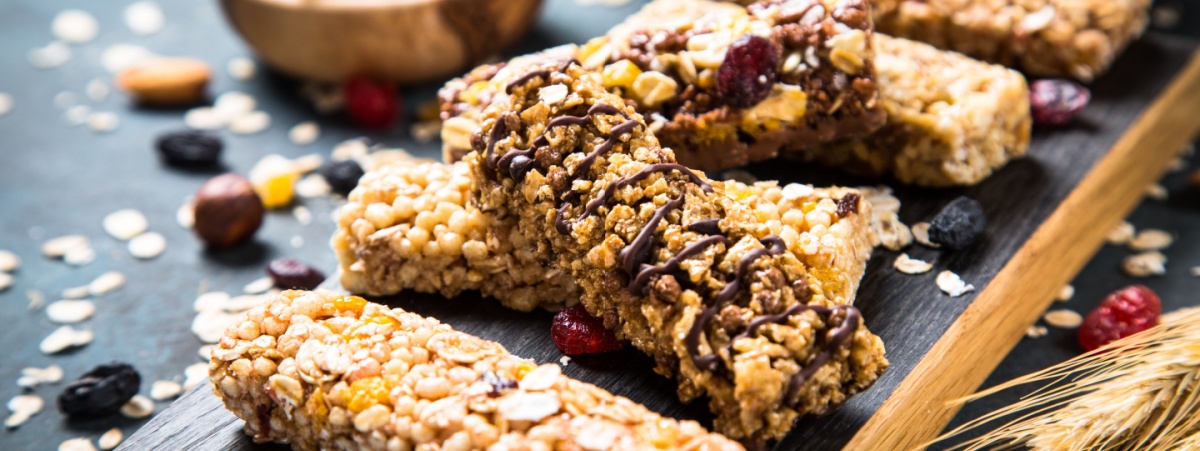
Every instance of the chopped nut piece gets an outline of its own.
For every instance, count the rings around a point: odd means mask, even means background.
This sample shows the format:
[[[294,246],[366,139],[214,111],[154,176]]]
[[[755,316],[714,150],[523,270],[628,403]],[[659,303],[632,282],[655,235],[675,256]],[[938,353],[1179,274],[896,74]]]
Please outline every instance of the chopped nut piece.
[[[1057,328],[1072,329],[1079,327],[1083,320],[1083,317],[1075,311],[1064,309],[1048,311],[1043,316],[1043,320],[1048,324]]]
[[[1157,251],[1149,251],[1126,257],[1123,262],[1122,268],[1126,274],[1132,277],[1145,277],[1165,274],[1166,270],[1165,266],[1167,259],[1165,255]]]
[[[931,270],[933,266],[932,264],[921,260],[910,258],[907,253],[903,253],[894,260],[894,267],[901,272],[907,274],[919,274],[927,272]]]
[[[936,282],[937,286],[944,292],[952,297],[957,297],[969,292],[974,291],[975,287],[973,285],[965,283],[958,275],[946,269],[937,275]]]

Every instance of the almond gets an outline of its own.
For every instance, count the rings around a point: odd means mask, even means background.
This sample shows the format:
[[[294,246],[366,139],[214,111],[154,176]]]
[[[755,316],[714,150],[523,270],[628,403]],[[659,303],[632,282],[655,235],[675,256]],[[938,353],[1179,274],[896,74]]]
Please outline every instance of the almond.
[[[127,69],[117,75],[117,84],[131,95],[136,102],[143,105],[160,106],[174,106],[194,104],[202,100],[211,77],[211,71],[207,63],[200,60],[189,58],[154,58]]]

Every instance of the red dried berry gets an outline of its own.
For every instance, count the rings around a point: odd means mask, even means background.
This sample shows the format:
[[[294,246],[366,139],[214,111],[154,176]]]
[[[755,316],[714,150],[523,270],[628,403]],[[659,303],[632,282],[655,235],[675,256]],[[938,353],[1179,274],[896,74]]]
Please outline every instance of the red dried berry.
[[[355,76],[345,81],[343,91],[348,112],[357,123],[365,127],[374,128],[383,128],[393,123],[397,117],[400,109],[400,101],[395,89],[391,84],[380,82],[361,76]]]
[[[290,289],[313,290],[325,280],[325,275],[318,270],[300,261],[289,258],[282,258],[271,261],[266,270],[276,286],[282,289]]]
[[[1100,306],[1087,315],[1079,330],[1079,342],[1086,350],[1091,351],[1112,342],[1151,328],[1157,325],[1162,309],[1161,301],[1157,294],[1148,287],[1138,285],[1127,287],[1112,293],[1104,299]]]
[[[1085,87],[1075,82],[1061,79],[1044,79],[1033,82],[1030,87],[1031,113],[1036,124],[1053,126],[1067,124],[1073,117],[1087,106],[1091,96],[1090,91]]]
[[[771,40],[755,35],[744,35],[733,42],[717,72],[716,86],[718,95],[726,105],[736,108],[748,108],[766,99],[776,81],[780,50]]]
[[[623,343],[615,337],[612,332],[605,328],[601,320],[588,313],[581,304],[571,307],[562,309],[555,315],[552,325],[551,332],[552,338],[562,352],[572,355],[607,352],[617,350],[623,347]]]

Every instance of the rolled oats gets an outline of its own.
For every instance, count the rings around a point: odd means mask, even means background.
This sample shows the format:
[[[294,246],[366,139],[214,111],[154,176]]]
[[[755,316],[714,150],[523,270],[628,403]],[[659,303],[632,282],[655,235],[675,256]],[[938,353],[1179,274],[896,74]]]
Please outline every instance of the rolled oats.
[[[946,269],[937,275],[936,282],[937,286],[945,293],[952,297],[957,297],[975,290],[974,286],[966,283],[956,274]]]
[[[103,274],[91,282],[87,287],[87,292],[94,296],[99,296],[117,289],[124,285],[125,281],[125,277],[121,272],[111,271]]]
[[[152,259],[157,257],[163,253],[166,249],[167,245],[165,237],[158,233],[154,232],[146,232],[135,237],[128,242],[128,249],[131,255],[139,259]]]
[[[11,414],[4,420],[5,427],[11,429],[19,426],[41,411],[44,405],[43,399],[36,395],[21,395],[10,399],[6,405]]]
[[[93,302],[85,300],[61,300],[48,305],[46,311],[48,318],[53,322],[64,324],[74,324],[85,320],[91,317],[95,311],[95,306]]]
[[[921,222],[914,224],[911,228],[914,240],[924,246],[932,248],[940,248],[940,245],[929,240],[929,233],[930,223],[926,222]]]
[[[122,431],[118,428],[115,427],[102,434],[97,443],[101,450],[106,450],[104,451],[115,449],[122,441],[124,437]]]
[[[23,388],[30,389],[36,388],[39,384],[52,384],[61,381],[64,373],[61,367],[57,365],[52,365],[45,368],[29,367],[21,369],[21,376],[17,381],[17,385]]]
[[[40,342],[39,349],[46,354],[54,354],[73,347],[85,346],[93,340],[95,334],[90,330],[78,330],[66,325],[60,327],[53,332]]]
[[[151,386],[150,398],[157,401],[162,401],[172,399],[180,395],[183,389],[181,384],[174,381],[164,380],[155,381]]]
[[[314,142],[318,139],[320,132],[319,125],[314,121],[305,121],[294,126],[290,129],[288,134],[290,141],[294,144],[302,146],[310,144]]]
[[[1165,266],[1167,259],[1165,255],[1157,251],[1149,251],[1126,257],[1123,261],[1122,266],[1123,271],[1128,275],[1132,277],[1145,277],[1161,275],[1165,274],[1166,270]]]
[[[257,67],[255,63],[252,59],[244,57],[237,57],[232,59],[227,63],[226,68],[227,72],[236,80],[245,81],[253,78],[257,71]]]
[[[903,253],[894,260],[894,267],[899,271],[906,274],[921,274],[930,271],[933,266],[932,264],[921,260],[910,258],[907,253]]]
[[[1111,230],[1106,237],[1106,241],[1110,244],[1117,245],[1123,245],[1129,243],[1134,238],[1136,231],[1133,225],[1127,221],[1123,221]]]
[[[99,25],[95,17],[86,11],[72,9],[62,11],[54,17],[51,28],[55,37],[64,42],[72,44],[83,44],[92,41],[99,34]]]
[[[1071,310],[1060,309],[1047,312],[1043,315],[1043,320],[1048,324],[1057,328],[1072,329],[1079,327],[1082,323],[1083,319],[1080,314]]]
[[[1056,295],[1055,300],[1059,302],[1067,302],[1074,296],[1075,290],[1073,286],[1069,284],[1062,287]]]
[[[154,412],[155,408],[154,402],[150,399],[141,395],[136,395],[120,408],[120,412],[123,416],[134,419],[140,419],[148,417]]]
[[[59,67],[70,61],[72,54],[69,46],[62,42],[56,41],[50,43],[43,47],[36,48],[29,51],[28,56],[28,61],[36,68],[43,69],[47,69]]]
[[[147,0],[142,0],[128,5],[125,9],[123,15],[127,27],[137,35],[142,36],[154,34],[160,31],[163,27],[165,23],[165,17],[162,10],[156,2]]]
[[[1173,242],[1173,236],[1169,233],[1165,231],[1157,229],[1142,229],[1128,244],[1129,248],[1134,251],[1144,251],[1161,250],[1170,246]]]
[[[58,451],[96,451],[96,449],[89,439],[85,438],[75,438],[64,441],[58,446]]]
[[[148,228],[148,222],[144,215],[139,211],[134,209],[124,209],[108,214],[103,221],[103,227],[106,232],[113,237],[123,241],[129,240],[142,233]]]

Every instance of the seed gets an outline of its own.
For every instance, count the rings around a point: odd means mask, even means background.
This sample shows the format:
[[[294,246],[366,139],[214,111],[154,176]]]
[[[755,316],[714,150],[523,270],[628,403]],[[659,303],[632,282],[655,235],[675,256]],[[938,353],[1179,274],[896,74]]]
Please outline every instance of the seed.
[[[177,382],[165,380],[154,381],[151,387],[150,394],[150,398],[159,401],[163,401],[177,397],[182,391],[182,386]]]
[[[56,38],[64,42],[74,44],[82,44],[92,41],[98,35],[99,29],[98,23],[92,15],[84,11],[71,9],[63,11],[56,15],[52,23],[52,32]]]
[[[907,253],[902,253],[894,262],[894,267],[901,272],[907,274],[919,274],[927,272],[931,270],[933,266],[932,264],[921,260],[910,258]]]
[[[21,395],[16,396],[9,400],[6,406],[12,414],[7,417],[4,423],[7,428],[15,428],[26,422],[30,418],[41,411],[44,406],[44,401],[39,396],[33,395]]]
[[[274,285],[283,289],[292,289],[313,290],[325,280],[324,274],[312,267],[295,259],[283,258],[271,261],[266,270],[267,274],[274,280]]]
[[[1170,246],[1173,242],[1173,238],[1171,234],[1165,231],[1156,229],[1145,229],[1138,233],[1135,238],[1128,243],[1130,249],[1136,251],[1161,250]]]
[[[96,451],[96,448],[92,444],[90,440],[86,438],[76,438],[67,440],[61,443],[58,448],[58,451]]]
[[[54,354],[72,347],[84,346],[92,341],[94,337],[93,331],[87,330],[77,330],[69,326],[61,326],[45,338],[40,342],[39,349],[46,354]]]
[[[49,240],[43,244],[42,251],[45,256],[52,258],[57,258],[62,257],[67,253],[72,250],[80,248],[89,248],[90,244],[87,238],[81,235],[68,235]]]
[[[927,247],[934,248],[940,248],[941,246],[932,242],[929,238],[929,232],[930,224],[927,222],[920,222],[915,224],[910,228],[915,241]]]
[[[1123,261],[1122,268],[1127,275],[1134,277],[1145,277],[1165,274],[1166,269],[1165,266],[1167,259],[1165,255],[1157,251],[1149,251],[1126,257]]]
[[[167,244],[165,238],[161,234],[154,232],[147,232],[138,236],[129,241],[128,249],[132,256],[141,259],[152,259],[157,257],[165,251]]]
[[[1081,315],[1071,310],[1062,309],[1046,312],[1043,316],[1043,320],[1048,324],[1057,328],[1070,329],[1076,328],[1082,323],[1083,319]]]
[[[331,161],[325,164],[319,171],[320,175],[324,178],[333,191],[341,195],[346,196],[357,186],[358,182],[364,174],[362,167],[356,161],[347,159],[348,160]]]
[[[227,64],[226,68],[228,73],[235,79],[243,81],[251,79],[255,75],[257,68],[253,60],[245,57],[237,57],[230,60]]]
[[[243,289],[246,294],[262,294],[274,287],[274,281],[269,277],[262,277],[245,285]]]
[[[72,53],[69,47],[63,42],[55,41],[43,47],[33,49],[28,54],[28,60],[35,68],[44,69],[56,68],[65,64],[71,59]]]
[[[101,450],[110,450],[115,448],[123,441],[123,432],[118,428],[115,427],[105,432],[99,439],[98,444]]]
[[[313,121],[306,121],[293,126],[289,131],[289,138],[293,144],[302,146],[313,143],[319,136],[320,130],[318,124]]]
[[[974,291],[974,286],[970,284],[966,284],[958,275],[948,270],[945,270],[938,274],[935,282],[941,290],[952,297],[957,297],[969,292]]]
[[[153,401],[150,399],[141,395],[135,395],[126,403],[120,408],[120,412],[123,416],[134,419],[140,419],[148,417],[154,412],[155,408]]]
[[[103,220],[103,228],[110,235],[119,240],[129,240],[145,231],[149,225],[146,218],[140,211],[133,209],[124,209],[109,214]]]
[[[142,378],[130,364],[114,362],[95,367],[70,384],[58,395],[57,402],[59,410],[69,416],[98,416],[114,412],[136,395]]]
[[[1074,116],[1085,108],[1091,98],[1090,90],[1075,82],[1061,79],[1044,79],[1035,81],[1030,84],[1031,113],[1035,123],[1040,125],[1057,126],[1067,124]]]
[[[48,318],[53,322],[65,324],[71,324],[80,322],[87,319],[93,315],[95,311],[95,305],[91,301],[81,300],[61,300],[48,305],[46,311]]]
[[[230,121],[228,127],[229,131],[238,134],[246,135],[258,133],[266,129],[270,126],[271,119],[268,113],[261,111],[255,111],[235,117]]]
[[[929,234],[930,241],[954,250],[964,249],[974,244],[983,234],[986,228],[987,221],[981,205],[975,200],[965,196],[960,196],[946,205],[930,223]]]
[[[224,145],[220,138],[217,134],[201,130],[179,130],[160,134],[156,140],[156,150],[161,160],[168,165],[183,168],[209,168],[219,164]]]
[[[165,21],[164,14],[158,4],[152,1],[138,1],[127,6],[124,11],[124,20],[126,24],[134,34],[141,36],[151,35],[159,31],[163,28]]]
[[[109,112],[95,112],[88,116],[87,123],[88,127],[93,131],[99,133],[107,133],[116,129],[119,124],[119,118],[116,114]]]
[[[94,296],[98,296],[112,291],[124,285],[125,279],[124,275],[115,271],[110,271],[98,277],[87,286],[87,290]]]

